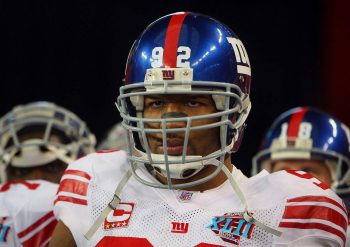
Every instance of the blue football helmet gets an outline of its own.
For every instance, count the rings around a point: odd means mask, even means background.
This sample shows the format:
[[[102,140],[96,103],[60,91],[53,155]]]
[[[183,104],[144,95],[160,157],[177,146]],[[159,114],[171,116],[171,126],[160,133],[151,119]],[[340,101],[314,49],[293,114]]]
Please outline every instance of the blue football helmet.
[[[94,152],[95,143],[96,143],[95,137],[90,131],[86,125],[80,118],[70,111],[53,103],[44,101],[40,101],[17,106],[0,118],[0,178],[2,183],[7,181],[6,169],[9,164],[14,167],[21,168],[25,168],[43,166],[57,159],[67,164],[72,162],[76,159],[89,153]],[[62,140],[54,140],[54,135],[59,136]],[[33,136],[34,131],[39,135]],[[26,135],[28,138],[21,138]]]
[[[252,174],[254,175],[263,170],[271,171],[274,161],[286,159],[319,159],[324,160],[330,171],[332,178],[332,182],[331,187],[339,194],[350,192],[350,132],[348,127],[332,116],[315,108],[307,107],[297,107],[289,110],[278,117],[273,123],[262,142],[261,149],[253,159],[253,165]]]
[[[123,119],[122,123],[128,133],[128,158],[136,178],[144,184],[160,188],[183,188],[203,183],[213,178],[220,172],[226,154],[237,150],[242,139],[245,122],[251,107],[249,95],[251,78],[251,69],[249,59],[243,44],[232,30],[222,23],[208,16],[187,12],[179,12],[162,17],[150,24],[134,43],[129,53],[126,66],[124,86],[120,87],[120,95],[117,100],[117,106]],[[151,95],[178,95],[186,94],[211,95],[218,111],[214,114],[202,115],[194,117],[182,116],[162,118],[143,118],[144,96]],[[221,147],[217,151],[205,156],[197,155],[186,155],[189,133],[194,130],[220,128],[220,139]],[[183,151],[181,155],[156,154],[151,152],[147,139],[147,133],[161,133],[165,151],[168,147],[165,140],[169,134],[180,132],[184,135]],[[143,163],[148,168],[163,175],[167,178],[168,184],[164,185],[147,181],[141,178],[136,171]],[[209,176],[190,183],[171,184],[171,178],[184,179],[191,177],[206,166],[215,164],[218,168]],[[162,126],[166,126],[170,122],[186,122],[186,128],[145,128],[146,123],[158,123]],[[193,127],[190,123],[195,120],[220,117],[220,121],[215,123]]]

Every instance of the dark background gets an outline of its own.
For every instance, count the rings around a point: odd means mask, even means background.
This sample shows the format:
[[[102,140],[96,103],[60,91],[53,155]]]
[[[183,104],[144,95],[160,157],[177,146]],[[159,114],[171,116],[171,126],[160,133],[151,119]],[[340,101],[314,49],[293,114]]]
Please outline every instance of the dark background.
[[[225,23],[233,29],[244,43],[249,55],[252,67],[252,87],[251,96],[253,104],[244,141],[239,152],[235,156],[234,163],[248,174],[250,169],[250,159],[256,152],[264,133],[275,117],[289,108],[302,105],[309,105],[318,107],[328,111],[349,125],[350,121],[348,98],[350,91],[349,61],[350,57],[350,18],[348,13],[350,2],[345,0],[313,1],[219,1],[170,0],[156,1],[82,1],[45,0],[39,1],[9,0],[0,0],[0,63],[0,115],[6,114],[14,105],[40,100],[52,101],[73,111],[86,121],[99,140],[109,128],[121,119],[114,105],[118,92],[129,48],[137,37],[149,23],[166,14],[179,11],[192,11],[209,15]]]

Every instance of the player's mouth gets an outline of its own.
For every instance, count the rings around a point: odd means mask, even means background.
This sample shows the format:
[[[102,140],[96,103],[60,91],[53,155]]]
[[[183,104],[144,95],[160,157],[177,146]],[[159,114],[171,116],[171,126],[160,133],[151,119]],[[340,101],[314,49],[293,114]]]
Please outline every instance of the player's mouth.
[[[182,155],[184,146],[183,147],[184,141],[183,139],[168,139],[167,141],[166,152],[167,150],[168,155],[172,155],[177,156]],[[165,150],[164,146],[162,144],[158,146],[158,151],[163,154]],[[189,149],[188,146],[185,154],[189,155]]]

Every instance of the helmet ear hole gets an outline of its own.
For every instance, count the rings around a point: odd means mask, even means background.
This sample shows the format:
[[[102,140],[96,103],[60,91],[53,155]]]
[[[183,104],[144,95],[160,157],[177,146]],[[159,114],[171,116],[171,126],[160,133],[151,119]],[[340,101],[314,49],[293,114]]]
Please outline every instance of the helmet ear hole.
[[[14,157],[18,157],[21,156],[22,152],[23,151],[19,150],[14,154]]]
[[[233,137],[232,137],[234,141],[234,144],[232,150],[233,153],[237,152],[240,146],[243,139],[244,133],[245,125],[243,126],[237,130],[236,128],[233,132]],[[234,138],[235,132],[239,132],[236,134],[238,138],[236,139],[238,140],[234,140]]]
[[[47,147],[44,145],[40,145],[39,148],[41,152],[48,152],[49,151]]]
[[[153,167],[156,171],[157,172],[160,174],[161,174],[161,169],[158,167]]]

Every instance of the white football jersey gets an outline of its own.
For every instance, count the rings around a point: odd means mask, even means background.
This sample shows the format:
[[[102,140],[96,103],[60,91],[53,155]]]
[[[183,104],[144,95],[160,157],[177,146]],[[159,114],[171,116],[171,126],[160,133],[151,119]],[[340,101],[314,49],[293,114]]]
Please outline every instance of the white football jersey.
[[[271,174],[264,171],[248,179],[238,169],[234,169],[232,174],[238,183],[246,198],[250,211],[256,219],[271,227],[282,231],[281,237],[274,236],[255,225],[245,221],[242,215],[244,208],[228,181],[217,188],[202,192],[158,189],[146,186],[140,183],[132,176],[125,186],[121,194],[121,202],[115,210],[108,215],[90,241],[85,239],[84,235],[112,199],[116,187],[129,168],[124,151],[105,153],[95,153],[76,161],[69,166],[62,178],[54,209],[55,214],[70,230],[78,246],[287,246],[344,246],[347,227],[347,214],[341,199],[325,185],[307,173],[292,171],[283,171]],[[145,170],[141,170],[140,175],[149,180],[156,180]]]
[[[27,180],[29,181],[14,182],[10,182],[0,185],[0,246],[18,246],[31,247],[48,246],[52,234],[57,222],[53,213],[53,205],[59,185],[41,180]]]

